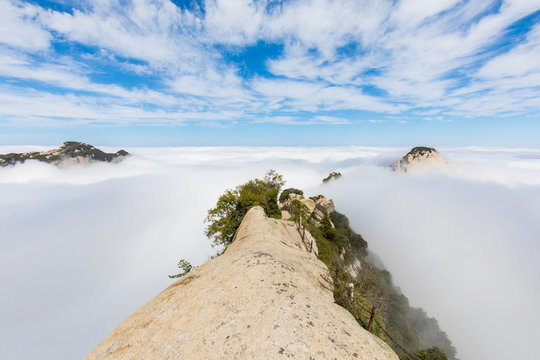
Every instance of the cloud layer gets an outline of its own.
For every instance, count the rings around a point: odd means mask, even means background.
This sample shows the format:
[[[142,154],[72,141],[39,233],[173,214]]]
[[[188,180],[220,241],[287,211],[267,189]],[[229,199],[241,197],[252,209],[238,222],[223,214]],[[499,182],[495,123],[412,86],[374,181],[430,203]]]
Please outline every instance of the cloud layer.
[[[540,246],[538,242],[540,207],[540,150],[521,149],[454,148],[440,150],[449,162],[449,167],[408,176],[391,172],[387,165],[405,153],[407,149],[355,147],[329,148],[128,148],[135,155],[118,164],[98,164],[60,169],[36,162],[0,169],[0,229],[0,272],[5,294],[0,301],[4,355],[9,358],[32,359],[82,358],[123,319],[172,282],[166,275],[174,273],[180,257],[199,265],[214,253],[203,233],[203,221],[206,212],[225,189],[262,175],[271,167],[285,175],[288,186],[303,188],[310,195],[322,193],[334,199],[338,210],[349,216],[353,228],[362,234],[394,275],[395,280],[414,305],[424,307],[430,316],[435,316],[456,346],[461,359],[480,359],[534,358],[536,326],[540,319],[536,303],[540,295]],[[342,179],[322,185],[321,180],[333,169],[343,173]],[[0,152],[30,150],[2,147]]]
[[[540,67],[537,62],[540,46],[540,5],[534,0],[480,1],[390,1],[308,0],[286,1],[234,1],[208,0],[180,6],[166,0],[116,1],[78,1],[69,6],[63,1],[26,2],[19,0],[1,0],[0,43],[0,103],[2,110],[0,121],[21,126],[39,125],[72,126],[87,124],[174,125],[190,123],[254,121],[267,118],[279,123],[322,124],[343,124],[368,112],[384,116],[400,114],[423,119],[448,119],[467,117],[523,115],[537,116],[540,109]],[[345,121],[325,121],[331,117],[339,117],[338,111],[350,111]]]

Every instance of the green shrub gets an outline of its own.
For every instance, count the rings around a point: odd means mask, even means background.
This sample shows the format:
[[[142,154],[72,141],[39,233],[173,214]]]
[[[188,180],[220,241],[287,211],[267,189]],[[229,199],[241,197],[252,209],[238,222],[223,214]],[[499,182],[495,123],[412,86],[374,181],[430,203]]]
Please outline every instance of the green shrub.
[[[438,347],[434,346],[432,347],[424,350],[420,350],[415,354],[419,359],[424,360],[447,360],[446,354],[440,349]]]
[[[302,223],[315,239],[318,249],[318,258],[326,264],[334,285],[334,301],[349,311],[361,325],[367,328],[371,307],[376,306],[376,321],[372,327],[372,333],[384,340],[396,351],[402,360],[408,359],[408,355],[390,340],[390,336],[410,353],[423,360],[446,360],[445,351],[450,359],[454,360],[456,352],[447,336],[439,327],[435,319],[428,317],[422,309],[412,308],[407,299],[393,283],[391,273],[374,265],[368,257],[368,244],[361,235],[354,232],[346,216],[336,211],[326,215],[321,219],[316,219],[312,216],[308,216],[307,209],[299,200],[292,200],[290,209],[292,221],[302,218]],[[255,205],[261,205],[269,217],[282,218],[278,205],[278,194],[284,182],[282,176],[271,170],[267,174],[263,180],[255,179],[226,192],[219,198],[215,208],[208,210],[206,235],[213,240],[213,245],[229,245],[247,211]],[[357,259],[361,264],[361,275],[354,278],[348,273],[350,264]],[[304,195],[301,190],[289,188],[281,193],[280,201],[285,201],[291,193]],[[320,197],[313,197],[315,201]]]
[[[330,214],[330,218],[336,227],[337,228],[343,228],[350,229],[350,225],[349,220],[345,215],[336,211],[334,211]]]
[[[335,228],[333,228],[329,218],[326,214],[321,221],[320,223],[320,227],[323,235],[326,239],[332,242],[337,243],[337,237],[338,235]]]
[[[192,266],[190,262],[184,259],[181,259],[178,264],[178,268],[179,268],[183,271],[175,275],[169,275],[169,278],[177,278],[183,276],[191,271],[193,267]]]
[[[374,305],[377,309],[377,318],[378,324],[373,324],[372,333],[384,340],[396,351],[402,360],[409,359],[408,355],[393,343],[384,331],[388,332],[392,338],[411,353],[415,353],[419,348],[439,346],[439,350],[443,356],[449,354],[451,359],[455,359],[455,350],[445,333],[441,331],[435,319],[430,318],[420,309],[411,308],[407,298],[393,284],[392,276],[389,271],[376,267],[366,257],[368,253],[368,244],[361,235],[354,232],[350,226],[349,219],[344,215],[334,210],[329,217],[335,226],[334,230],[327,219],[322,219],[319,227],[312,225],[307,229],[311,232],[317,234],[316,239],[319,250],[319,259],[327,265],[334,283],[334,299],[336,303],[347,309],[364,328],[368,327],[369,312]],[[356,258],[362,263],[362,269],[359,277],[355,280],[343,270]],[[417,352],[426,356],[435,356],[435,351],[430,349]],[[355,289],[351,298],[350,282],[354,282]],[[421,359],[440,360],[436,357],[420,357]]]
[[[219,197],[215,207],[209,210],[205,222],[208,224],[205,230],[205,235],[212,240],[214,246],[222,245],[226,247],[231,243],[238,228],[247,211],[254,206],[261,206],[269,217],[277,218],[281,218],[281,212],[277,203],[277,198],[280,190],[284,183],[283,177],[273,170],[269,170],[263,180],[257,179],[251,180],[233,189],[226,190],[224,194]]]
[[[336,245],[332,243],[323,237],[319,236],[315,237],[318,250],[318,258],[327,265],[331,264],[333,259],[339,256],[339,250]],[[331,271],[330,267],[329,268]]]

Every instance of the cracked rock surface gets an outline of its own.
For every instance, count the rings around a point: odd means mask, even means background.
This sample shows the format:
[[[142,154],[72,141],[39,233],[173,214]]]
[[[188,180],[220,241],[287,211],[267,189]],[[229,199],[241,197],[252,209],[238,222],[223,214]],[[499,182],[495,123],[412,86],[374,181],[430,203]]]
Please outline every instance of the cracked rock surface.
[[[306,247],[293,222],[266,218],[262,208],[254,207],[246,215],[233,242],[223,254],[194,269],[158,295],[130,316],[91,352],[86,359],[314,359],[387,359],[398,360],[397,355],[381,340],[364,330],[345,309],[334,303],[332,281],[325,265]]]

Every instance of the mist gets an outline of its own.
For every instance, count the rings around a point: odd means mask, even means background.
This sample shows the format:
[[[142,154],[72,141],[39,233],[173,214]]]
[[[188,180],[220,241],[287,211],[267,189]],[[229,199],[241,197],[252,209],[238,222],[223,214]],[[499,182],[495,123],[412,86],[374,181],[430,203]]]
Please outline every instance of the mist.
[[[12,167],[0,168],[0,279],[4,285],[1,309],[3,352],[7,358],[30,359],[82,358],[125,318],[174,281],[166,275],[177,273],[177,261],[183,257],[198,266],[216,252],[204,236],[204,217],[222,192],[255,177],[262,177],[270,167],[283,174],[289,187],[303,188],[307,195],[323,194],[335,200],[337,210],[347,215],[353,228],[364,236],[371,250],[379,256],[413,306],[420,306],[437,319],[456,347],[461,359],[480,359],[535,358],[534,346],[540,314],[536,307],[540,294],[540,151],[523,149],[458,148],[439,149],[449,162],[445,168],[428,169],[412,175],[394,173],[387,166],[409,149],[354,147],[326,148],[209,148],[191,147],[187,148],[139,148],[125,149],[134,155],[117,164],[87,164],[59,168],[32,161]],[[322,185],[321,179],[334,170],[342,171],[342,178]],[[0,147],[0,153],[31,149]]]

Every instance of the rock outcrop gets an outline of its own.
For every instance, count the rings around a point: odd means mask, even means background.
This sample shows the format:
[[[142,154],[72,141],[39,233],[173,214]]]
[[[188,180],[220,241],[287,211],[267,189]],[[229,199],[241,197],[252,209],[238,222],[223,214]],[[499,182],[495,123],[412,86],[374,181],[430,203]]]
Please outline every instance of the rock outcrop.
[[[331,172],[327,177],[322,180],[323,182],[324,183],[325,183],[331,180],[340,178],[343,175],[339,172]]]
[[[361,261],[357,258],[356,258],[346,267],[346,271],[355,279],[357,279],[361,277],[362,266]]]
[[[113,153],[106,153],[91,145],[79,142],[67,141],[56,149],[42,152],[13,153],[7,154],[0,154],[0,166],[14,165],[17,163],[23,163],[27,160],[36,160],[48,163],[57,166],[94,161],[111,162],[119,160],[130,154],[123,150]]]
[[[304,208],[303,216],[307,218],[312,217],[315,222],[315,224],[320,225],[320,221],[324,218],[325,215],[328,215],[336,209],[332,201],[327,199],[322,195],[311,198],[304,198],[303,195],[295,193],[289,193],[288,196],[279,206],[282,213],[282,219],[288,220],[291,216],[292,206],[292,201],[298,200]],[[329,220],[333,228],[334,226],[331,220]]]
[[[262,208],[256,206],[247,213],[232,243],[223,254],[191,271],[130,316],[90,353],[87,359],[333,359],[385,359],[398,360],[397,355],[381,340],[363,329],[345,309],[334,303],[332,280],[325,265],[318,260],[314,252],[309,252],[293,222],[267,218]]]
[[[325,210],[328,215],[335,211],[335,206],[332,200],[329,200],[324,197],[325,196],[319,195],[316,201],[315,200],[316,205],[321,207]]]
[[[392,166],[395,171],[409,172],[418,168],[421,167],[437,165],[445,165],[446,163],[445,159],[440,154],[436,149],[428,147],[414,147],[401,159],[395,162]]]

